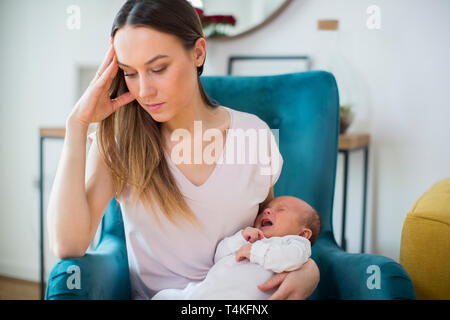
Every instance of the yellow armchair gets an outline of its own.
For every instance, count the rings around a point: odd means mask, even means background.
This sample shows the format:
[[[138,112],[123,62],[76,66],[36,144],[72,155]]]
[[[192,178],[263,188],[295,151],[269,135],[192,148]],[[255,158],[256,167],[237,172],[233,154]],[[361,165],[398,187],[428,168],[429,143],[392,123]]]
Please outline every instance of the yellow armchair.
[[[414,285],[417,299],[450,299],[450,177],[435,184],[418,199],[413,206],[407,216],[404,222],[401,239],[400,254],[400,263],[408,273]]]

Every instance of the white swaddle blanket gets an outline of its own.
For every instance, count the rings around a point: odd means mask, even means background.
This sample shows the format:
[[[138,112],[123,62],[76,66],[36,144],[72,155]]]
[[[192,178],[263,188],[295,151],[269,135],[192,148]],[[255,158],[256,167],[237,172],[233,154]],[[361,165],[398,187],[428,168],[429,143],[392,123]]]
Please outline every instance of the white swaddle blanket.
[[[266,300],[277,290],[261,291],[257,286],[268,280],[276,273],[295,270],[302,266],[311,255],[311,248],[310,241],[304,237],[293,235],[278,237],[264,238],[253,243],[251,249],[250,260],[236,262],[236,252],[247,242],[242,235],[242,229],[234,235],[226,238],[218,244],[214,260],[214,264],[203,281],[190,283],[183,289],[163,289],[153,296],[152,300]]]

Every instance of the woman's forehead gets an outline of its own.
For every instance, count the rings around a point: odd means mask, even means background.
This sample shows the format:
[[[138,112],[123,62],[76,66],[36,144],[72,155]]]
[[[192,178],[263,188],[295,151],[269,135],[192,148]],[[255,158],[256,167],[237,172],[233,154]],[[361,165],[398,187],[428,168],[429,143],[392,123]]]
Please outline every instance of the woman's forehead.
[[[163,43],[170,43],[175,41],[176,37],[173,35],[168,33],[162,32],[153,28],[145,26],[134,26],[126,25],[117,30],[114,36],[114,41],[133,40],[133,41],[138,40],[158,40]]]
[[[114,47],[119,59],[122,54],[123,61],[126,58],[135,60],[142,59],[142,64],[150,58],[159,54],[166,55],[174,55],[182,48],[179,42],[175,36],[157,31],[146,27],[134,27],[126,26],[117,31],[114,38]]]

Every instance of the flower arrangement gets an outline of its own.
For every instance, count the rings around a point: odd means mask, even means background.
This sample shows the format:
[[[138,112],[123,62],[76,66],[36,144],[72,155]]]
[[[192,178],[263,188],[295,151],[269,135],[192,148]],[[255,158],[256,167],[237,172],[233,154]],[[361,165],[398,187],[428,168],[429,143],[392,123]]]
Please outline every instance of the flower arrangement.
[[[233,15],[208,15],[210,16],[205,15],[203,10],[199,8],[195,8],[196,11],[200,18],[205,36],[208,38],[223,36],[227,36],[230,26],[234,26],[236,24],[236,20]]]
[[[345,104],[347,105],[340,105],[340,134],[344,134],[345,133],[352,122],[354,117],[354,114],[352,110],[352,106],[349,104]]]

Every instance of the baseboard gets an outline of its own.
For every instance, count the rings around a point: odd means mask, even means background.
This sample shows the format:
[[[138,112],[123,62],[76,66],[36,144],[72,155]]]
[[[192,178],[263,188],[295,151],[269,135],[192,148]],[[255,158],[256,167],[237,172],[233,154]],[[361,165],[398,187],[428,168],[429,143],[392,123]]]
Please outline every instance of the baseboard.
[[[31,281],[40,282],[39,270],[35,267],[19,265],[19,264],[4,260],[0,260],[0,275],[8,277],[13,278]]]

